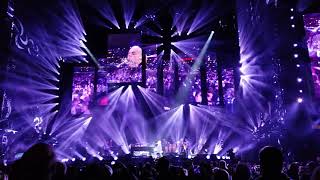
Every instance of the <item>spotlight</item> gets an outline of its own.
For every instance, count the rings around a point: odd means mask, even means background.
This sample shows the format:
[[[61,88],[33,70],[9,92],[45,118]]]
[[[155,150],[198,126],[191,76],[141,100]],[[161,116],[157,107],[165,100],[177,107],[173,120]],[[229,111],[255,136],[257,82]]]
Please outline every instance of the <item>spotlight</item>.
[[[74,162],[76,159],[74,158],[70,159]]]
[[[226,157],[224,156],[222,156],[222,159],[226,159]]]
[[[290,11],[293,12],[294,10],[295,9],[291,8]]]
[[[169,107],[165,107],[167,106],[163,107],[163,109],[167,111],[172,109]]]
[[[114,165],[115,163],[115,161],[111,161],[111,165]]]
[[[83,156],[82,161],[86,161],[86,158],[84,157]]]
[[[296,68],[297,66],[299,69],[300,65],[301,64],[296,64]]]
[[[293,24],[290,26],[293,28],[295,28],[295,25]]]
[[[115,161],[119,159],[118,158],[116,155],[114,158]]]
[[[304,102],[303,101],[303,100],[300,96],[298,99],[297,97],[297,102],[300,103]]]
[[[221,157],[219,156],[217,156],[217,159],[221,159]]]
[[[291,16],[290,19],[293,20],[294,18],[294,16]]]
[[[207,154],[206,159],[210,159],[210,155],[208,155]]]
[[[191,159],[192,158],[191,155],[188,155],[188,159]]]
[[[226,156],[226,159],[230,159],[230,156]]]
[[[98,157],[98,158],[101,162],[103,159],[103,157]]]
[[[296,47],[299,45],[296,43],[294,43],[293,46]]]
[[[303,93],[303,90],[299,90],[300,93]]]
[[[302,78],[297,78],[297,82],[301,83],[302,82]]]
[[[300,56],[298,54],[294,54],[294,58],[298,58]]]
[[[216,32],[212,30],[211,33],[215,34],[214,33]]]

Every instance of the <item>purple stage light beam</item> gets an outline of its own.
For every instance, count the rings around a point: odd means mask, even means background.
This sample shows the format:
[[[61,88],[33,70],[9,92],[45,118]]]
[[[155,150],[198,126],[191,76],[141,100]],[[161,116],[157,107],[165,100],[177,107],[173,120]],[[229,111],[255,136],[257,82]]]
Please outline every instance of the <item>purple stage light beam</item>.
[[[171,12],[172,18],[173,16],[173,21],[171,29],[173,29],[175,26],[177,30],[177,35],[181,36],[182,32],[183,32],[187,22],[190,16],[191,15],[187,13],[188,11],[188,7],[190,6],[190,2],[192,1],[184,1],[183,4],[184,2],[183,6],[180,6],[178,10],[178,8],[173,8],[173,10]],[[180,9],[181,7],[185,7],[181,9]]]
[[[107,20],[113,24],[116,28],[120,29],[119,23],[118,22],[111,7],[109,3],[105,1],[99,1],[91,2],[93,1],[88,1],[88,4],[93,7]]]
[[[183,40],[176,42],[172,42],[172,44],[184,53],[194,58],[196,58],[196,54],[198,54],[201,49],[198,49],[198,47],[203,47],[207,39],[207,37],[203,36],[200,37],[192,38],[184,40]]]
[[[125,22],[126,29],[128,29],[132,19],[136,6],[136,1],[132,0],[121,0],[122,5],[123,9],[123,14]]]
[[[198,12],[191,25],[187,33],[187,35],[188,35],[203,27],[212,21],[215,17],[213,16],[212,15],[215,8],[215,7],[214,3],[213,5],[203,4],[199,11]]]
[[[148,105],[154,115],[158,114],[163,112],[163,108],[165,105],[165,98],[156,93],[150,91],[140,86],[138,86],[139,89],[144,98]]]
[[[196,74],[196,71],[199,70],[201,64],[203,60],[211,42],[214,33],[212,31],[209,36],[203,47],[200,52],[200,53],[192,66],[190,72],[185,79],[184,84],[186,84],[186,86],[181,86],[177,94],[178,100],[184,100],[187,95],[189,89],[190,89],[192,81],[193,81]]]

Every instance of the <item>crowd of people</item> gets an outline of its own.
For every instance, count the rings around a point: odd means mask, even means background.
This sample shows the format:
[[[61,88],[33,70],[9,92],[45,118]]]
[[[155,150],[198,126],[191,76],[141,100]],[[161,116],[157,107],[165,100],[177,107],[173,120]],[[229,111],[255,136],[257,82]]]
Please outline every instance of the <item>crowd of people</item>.
[[[2,179],[19,180],[64,180],[66,179],[89,180],[126,179],[139,180],[137,179],[148,180],[189,179],[228,180],[252,180],[256,179],[261,180],[284,180],[288,179],[297,180],[308,180],[306,179],[316,180],[320,179],[320,169],[319,162],[313,161],[305,164],[294,162],[288,165],[284,160],[282,153],[277,147],[267,146],[261,149],[259,155],[259,162],[255,163],[242,162],[238,160],[230,160],[228,163],[224,160],[210,160],[206,159],[200,160],[182,158],[177,161],[173,161],[168,157],[161,157],[157,159],[150,158],[138,159],[131,156],[125,157],[112,162],[105,160],[101,161],[94,159],[85,161],[77,160],[71,162],[65,163],[58,161],[55,152],[49,145],[43,143],[39,143],[34,145],[24,153],[20,159],[6,166],[1,166],[1,173]]]

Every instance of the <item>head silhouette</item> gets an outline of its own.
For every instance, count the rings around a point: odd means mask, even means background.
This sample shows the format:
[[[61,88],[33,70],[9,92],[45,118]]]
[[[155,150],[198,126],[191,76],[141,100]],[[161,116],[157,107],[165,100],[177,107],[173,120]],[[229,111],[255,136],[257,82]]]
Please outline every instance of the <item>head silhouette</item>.
[[[251,174],[250,169],[246,164],[238,164],[235,171],[233,178],[233,179],[238,180],[249,180],[251,178]]]
[[[270,146],[265,146],[267,147],[262,148],[259,154],[259,157],[262,175],[273,175],[277,176],[277,175],[281,174],[282,170],[283,163],[283,159],[282,152],[278,149],[274,147]]]

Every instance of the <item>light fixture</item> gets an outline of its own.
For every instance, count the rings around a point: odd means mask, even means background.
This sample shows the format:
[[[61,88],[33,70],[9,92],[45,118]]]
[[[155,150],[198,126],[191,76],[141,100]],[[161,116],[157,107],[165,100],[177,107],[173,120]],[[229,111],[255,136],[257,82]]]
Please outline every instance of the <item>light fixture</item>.
[[[208,155],[207,154],[206,159],[210,159],[210,155]]]

